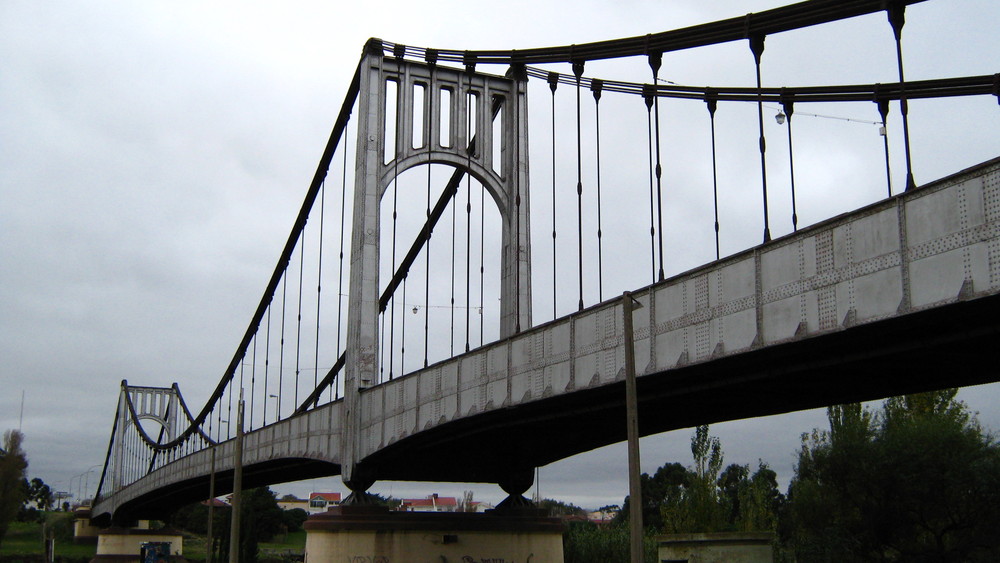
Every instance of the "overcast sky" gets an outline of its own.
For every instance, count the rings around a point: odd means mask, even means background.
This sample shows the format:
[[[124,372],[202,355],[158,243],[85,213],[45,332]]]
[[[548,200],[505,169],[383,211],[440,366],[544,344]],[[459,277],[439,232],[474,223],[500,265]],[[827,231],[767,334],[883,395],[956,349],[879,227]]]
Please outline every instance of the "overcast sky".
[[[190,406],[199,408],[229,362],[263,290],[316,166],[367,37],[413,45],[460,49],[507,49],[578,43],[653,33],[778,7],[777,0],[634,2],[496,2],[380,3],[376,11],[318,2],[46,2],[6,0],[0,11],[0,430],[22,427],[32,475],[60,490],[77,490],[81,474],[93,493],[104,457],[121,380],[148,385],[179,383]],[[874,103],[843,107],[795,107],[796,169],[800,227],[885,197],[884,171]],[[897,81],[891,29],[883,13],[768,38],[762,65],[764,85],[796,86]],[[704,103],[665,102],[664,160],[672,204],[665,210],[668,276],[714,259],[711,224],[709,128]],[[908,8],[903,49],[908,80],[1000,73],[999,6],[992,0],[932,0]],[[994,96],[910,103],[915,177],[920,184],[1000,155],[1000,109]],[[756,128],[755,107],[720,109],[720,186],[730,187],[721,203],[724,256],[760,242],[757,139],[739,132]],[[627,490],[625,449],[620,443],[541,468],[540,494],[590,507],[621,502]],[[789,481],[801,433],[826,424],[823,410],[716,425],[728,462],[755,464],[761,457]],[[609,99],[602,104],[603,183],[645,186],[647,169],[630,166],[627,152],[645,159],[645,111],[638,99]],[[665,56],[661,77],[685,85],[752,86],[755,75],[746,42]],[[545,218],[552,206],[543,196],[550,178],[547,86],[534,82],[530,90],[533,212]],[[766,109],[773,235],[790,232],[784,130],[771,121],[776,109]],[[650,472],[669,460],[690,464],[689,429],[643,439],[643,470]],[[611,256],[605,296],[647,284],[648,263]],[[1000,389],[993,385],[963,391],[962,396],[990,428],[1000,429]],[[397,496],[458,495],[470,485],[378,483],[373,491]],[[586,75],[637,81],[649,80],[644,60],[588,64]],[[649,228],[626,205],[606,209],[609,243]],[[533,218],[537,288],[551,277],[550,225]],[[903,178],[897,105],[889,120],[895,194]],[[274,486],[279,493],[345,489],[337,476],[314,483]],[[566,128],[556,170],[562,179],[575,175],[575,155]],[[535,289],[536,323],[552,318],[548,292]],[[571,125],[571,89],[559,90],[559,122]],[[476,485],[476,498],[497,502],[504,496],[497,487]],[[561,315],[575,309],[575,294],[556,304]],[[595,301],[593,281],[588,280],[588,305]]]

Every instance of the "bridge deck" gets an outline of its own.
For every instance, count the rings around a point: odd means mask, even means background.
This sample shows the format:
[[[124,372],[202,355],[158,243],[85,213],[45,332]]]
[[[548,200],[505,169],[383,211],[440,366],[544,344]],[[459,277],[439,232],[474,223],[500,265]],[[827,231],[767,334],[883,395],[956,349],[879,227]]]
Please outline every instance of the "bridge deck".
[[[639,290],[635,295],[644,307],[634,314],[642,434],[928,389],[995,381],[997,374],[973,371],[971,359],[993,356],[1000,305],[1000,158],[966,171]],[[544,464],[625,438],[621,300],[614,299],[362,392],[361,461],[381,479],[495,481],[512,467]],[[246,435],[247,486],[339,473],[341,402],[337,402]],[[174,461],[98,504],[95,515],[119,510],[137,515],[207,496],[211,457],[205,450]],[[232,443],[217,447],[218,493],[231,487]]]

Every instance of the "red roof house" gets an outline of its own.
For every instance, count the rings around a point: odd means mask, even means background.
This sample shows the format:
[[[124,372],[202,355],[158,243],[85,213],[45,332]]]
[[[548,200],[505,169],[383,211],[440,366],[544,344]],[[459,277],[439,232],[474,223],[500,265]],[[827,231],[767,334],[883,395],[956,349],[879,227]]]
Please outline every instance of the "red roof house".
[[[412,512],[455,512],[458,507],[458,500],[454,497],[442,497],[435,493],[425,498],[415,499],[402,499],[398,510]]]

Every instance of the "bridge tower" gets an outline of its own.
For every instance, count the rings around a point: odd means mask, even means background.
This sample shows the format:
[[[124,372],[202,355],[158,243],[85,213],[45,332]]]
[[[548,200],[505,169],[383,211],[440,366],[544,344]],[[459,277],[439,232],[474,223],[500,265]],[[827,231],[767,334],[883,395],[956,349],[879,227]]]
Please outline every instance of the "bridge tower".
[[[475,72],[473,63],[463,69],[438,66],[435,51],[427,50],[423,62],[404,60],[404,46],[397,46],[392,56],[384,56],[381,40],[369,40],[360,65],[360,88],[357,106],[357,145],[345,376],[345,407],[342,412],[342,474],[344,483],[360,496],[377,478],[377,472],[365,467],[358,454],[362,450],[360,394],[377,381],[379,354],[377,332],[381,284],[379,279],[380,201],[394,178],[413,167],[444,164],[468,174],[485,186],[499,210],[502,226],[500,337],[505,338],[531,326],[530,258],[526,76],[523,65],[513,65],[504,77]],[[391,116],[387,110],[388,88],[395,87],[395,106]]]
[[[142,420],[151,420],[157,423],[160,428],[158,435],[148,437],[158,443],[172,442],[180,434],[179,415],[181,409],[179,391],[176,385],[167,387],[131,386],[123,379],[121,386],[115,432],[116,437],[124,437],[134,427],[139,427],[138,422]],[[109,472],[111,479],[111,490],[116,491],[141,476],[152,467],[152,463],[145,467],[133,460],[128,458],[130,453],[124,439],[120,438],[114,441],[113,464]]]

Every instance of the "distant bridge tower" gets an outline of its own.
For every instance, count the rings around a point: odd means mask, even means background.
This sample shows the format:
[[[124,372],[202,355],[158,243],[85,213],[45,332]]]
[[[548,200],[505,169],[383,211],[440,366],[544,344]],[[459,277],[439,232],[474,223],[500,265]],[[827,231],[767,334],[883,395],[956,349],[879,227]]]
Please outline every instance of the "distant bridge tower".
[[[500,338],[505,338],[531,326],[530,257],[526,77],[523,66],[512,66],[506,78],[474,72],[472,64],[465,70],[437,66],[435,52],[427,50],[424,63],[404,60],[402,46],[397,47],[393,57],[385,57],[380,39],[369,40],[360,68],[360,89],[357,110],[357,145],[345,386],[345,406],[342,423],[342,473],[344,482],[355,492],[364,492],[378,476],[360,465],[358,453],[363,440],[370,439],[359,432],[361,418],[359,392],[375,383],[379,356],[377,332],[381,284],[379,279],[380,201],[393,179],[408,169],[423,165],[444,164],[468,173],[485,186],[499,209],[502,223],[502,239],[500,313]],[[395,123],[387,123],[387,89],[396,87]]]
[[[116,491],[144,475],[151,469],[156,462],[155,451],[151,460],[138,456],[135,450],[130,448],[125,437],[142,427],[138,422],[144,420],[154,420],[159,426],[158,435],[146,437],[153,443],[166,443],[173,441],[182,429],[179,425],[181,406],[180,394],[176,384],[170,387],[129,386],[124,379],[121,385],[118,409],[114,434],[118,439],[114,440],[113,459],[114,466],[108,470],[111,477],[111,490]]]

